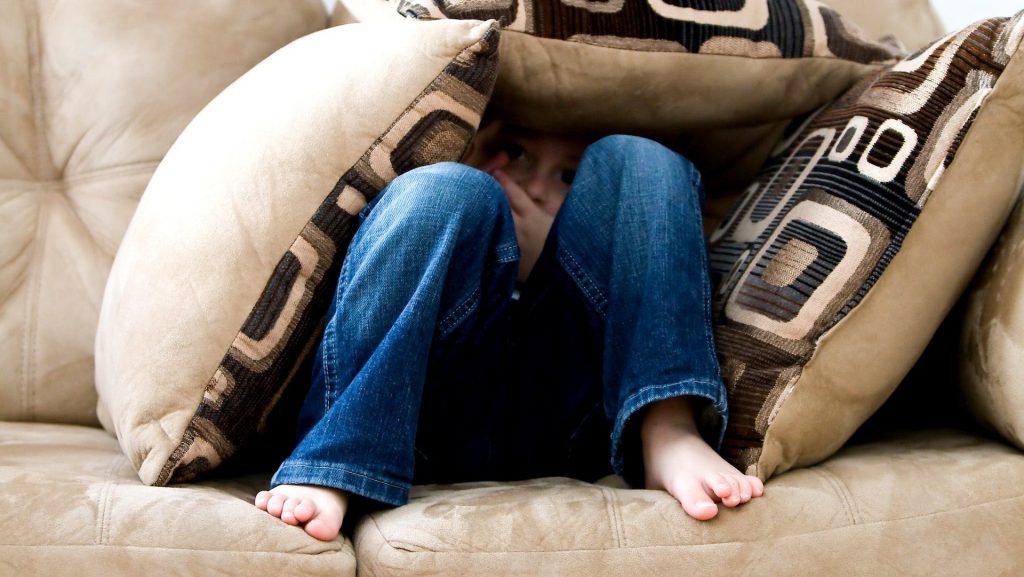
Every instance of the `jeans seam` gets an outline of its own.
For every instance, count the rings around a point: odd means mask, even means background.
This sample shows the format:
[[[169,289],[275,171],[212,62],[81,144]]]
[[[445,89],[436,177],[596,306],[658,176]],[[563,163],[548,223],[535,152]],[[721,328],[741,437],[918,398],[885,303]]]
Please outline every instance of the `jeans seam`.
[[[511,262],[519,258],[519,249],[518,244],[507,244],[499,246],[496,250],[497,254],[497,262],[503,264]]]
[[[331,323],[331,337],[327,341],[327,351],[324,352],[330,357],[322,359],[324,376],[324,415],[329,411],[332,403],[335,379],[333,368],[337,355],[336,343],[337,339],[333,338],[334,326],[333,318]]]
[[[479,304],[482,294],[480,288],[476,288],[464,299],[447,313],[438,324],[438,331],[441,337],[447,336],[460,324],[466,319]],[[519,249],[518,244],[504,244],[495,248],[497,264],[505,264],[517,260]]]
[[[473,290],[470,294],[457,305],[451,309],[451,311],[443,317],[438,326],[439,332],[442,337],[446,336],[466,318],[476,307],[479,302],[481,292],[479,288]]]
[[[310,469],[319,470],[338,471],[399,490],[405,491],[407,487],[388,481],[371,476],[368,474],[350,469],[342,466],[317,464],[306,461],[294,461],[281,467],[282,471],[290,468],[297,469]]]
[[[718,360],[713,339],[713,332],[710,281],[708,277],[709,265],[706,245],[701,241],[700,246],[701,272],[701,294],[703,310],[703,323],[705,331],[705,337],[706,353],[713,359]],[[694,205],[695,215],[701,215],[698,199],[698,195],[691,195],[691,201]],[[695,175],[694,181],[695,190],[702,190],[699,172],[694,171]],[[697,238],[702,238],[703,233],[699,229]]]
[[[370,474],[341,466],[325,464],[300,459],[287,461],[282,464],[271,480],[272,487],[287,484],[309,485],[313,484],[337,489],[354,495],[395,506],[406,504],[411,484],[402,484],[375,477]]]
[[[709,385],[708,389],[717,389],[714,382],[710,380],[701,378],[702,379],[686,379],[665,384],[659,385],[650,385],[642,387],[637,391],[625,399],[622,404],[623,409],[627,407],[638,397],[649,391],[658,390],[676,387],[687,384],[700,384]],[[700,391],[702,394],[704,391]]]
[[[338,358],[337,345],[337,339],[333,337],[337,327],[336,318],[340,311],[335,304],[334,315],[328,322],[322,342],[326,343],[322,364],[324,379],[324,415],[330,410],[333,400],[337,376],[334,370],[335,362]],[[350,259],[345,258],[342,264],[335,296],[348,284],[352,266]]]
[[[583,293],[587,300],[603,320],[607,320],[607,298],[575,258],[568,250],[560,246],[557,253],[559,262],[562,264],[564,269],[574,281]]]

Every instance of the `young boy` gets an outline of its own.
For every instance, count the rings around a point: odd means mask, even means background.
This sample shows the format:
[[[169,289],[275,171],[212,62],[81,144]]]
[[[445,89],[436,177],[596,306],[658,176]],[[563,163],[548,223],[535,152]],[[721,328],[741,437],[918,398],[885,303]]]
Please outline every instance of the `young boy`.
[[[405,504],[411,484],[563,476],[594,480],[614,470],[634,486],[667,490],[695,520],[712,519],[721,505],[735,507],[763,494],[763,483],[726,463],[701,435],[720,443],[726,416],[726,401],[712,342],[708,277],[700,214],[702,191],[699,175],[688,161],[654,142],[636,137],[608,136],[588,146],[582,140],[509,127],[495,120],[482,128],[461,164],[444,163],[413,170],[395,179],[360,215],[364,220],[349,249],[315,363],[313,383],[300,417],[301,441],[273,478],[273,488],[256,495],[255,506],[326,541],[337,538],[351,495],[393,505]]]

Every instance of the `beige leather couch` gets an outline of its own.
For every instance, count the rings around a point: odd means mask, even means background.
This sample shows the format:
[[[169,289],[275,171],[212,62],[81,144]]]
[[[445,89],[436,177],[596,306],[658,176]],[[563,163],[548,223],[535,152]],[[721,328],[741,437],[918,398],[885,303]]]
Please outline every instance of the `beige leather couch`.
[[[188,121],[227,84],[283,44],[328,25],[320,0],[261,0],[158,4],[119,0],[3,0],[0,9],[0,385],[0,576],[15,575],[297,575],[312,576],[381,575],[1024,575],[1024,454],[973,427],[951,392],[952,364],[948,338],[955,338],[955,318],[888,406],[840,453],[818,465],[772,478],[765,497],[707,523],[693,522],[664,492],[624,490],[614,479],[595,486],[565,479],[418,488],[410,505],[354,518],[347,538],[324,544],[252,507],[252,496],[267,483],[269,473],[221,477],[182,486],[143,486],[115,439],[99,427],[93,383],[93,340],[106,274],[136,203],[158,162]],[[939,33],[934,14],[919,2],[891,2],[882,21],[860,20],[869,30],[901,32],[912,47]]]

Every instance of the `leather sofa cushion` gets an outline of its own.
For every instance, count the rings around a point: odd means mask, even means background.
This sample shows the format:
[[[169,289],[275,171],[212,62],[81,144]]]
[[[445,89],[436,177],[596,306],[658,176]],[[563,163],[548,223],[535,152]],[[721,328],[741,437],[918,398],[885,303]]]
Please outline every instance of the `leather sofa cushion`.
[[[179,133],[204,104],[247,69],[290,40],[324,27],[327,15],[320,0],[230,0],[198,3],[184,10],[175,4],[140,3],[130,0],[91,0],[87,2],[59,2],[55,0],[12,0],[0,7],[0,186],[0,374],[0,420],[98,424],[93,372],[94,342],[101,300],[113,256],[150,176]]]
[[[716,342],[729,392],[730,416],[723,452],[744,471],[765,478],[791,468],[815,463],[835,452],[898,386],[964,289],[998,233],[1019,194],[1024,157],[1019,137],[1024,131],[1024,51],[1019,49],[1024,23],[1024,11],[1013,19],[999,18],[980,22],[939,40],[929,48],[864,81],[791,132],[731,214],[711,237],[711,265],[718,287],[715,292]]]
[[[416,488],[409,506],[373,513],[358,524],[353,538],[361,573],[382,577],[445,575],[531,576],[539,574],[619,577],[625,575],[693,575],[730,577],[736,575],[943,575],[962,577],[1018,574],[1024,564],[1022,517],[1024,497],[1017,488],[1024,482],[1024,455],[1011,447],[960,431],[930,430],[896,435],[867,444],[848,447],[821,465],[780,475],[767,483],[765,496],[707,522],[693,521],[665,492],[628,490],[563,479],[547,479],[505,484],[486,483]]]
[[[115,439],[101,429],[82,426],[0,422],[0,506],[0,573],[7,575],[74,575],[78,577],[135,577],[148,574],[188,577],[213,574],[344,577],[355,576],[355,558],[349,541],[321,542],[252,506],[255,492],[265,488],[269,478],[263,475],[226,479],[184,486],[154,487],[143,485]]]
[[[988,257],[982,270],[974,281],[965,300],[959,355],[959,389],[967,401],[966,405],[973,416],[1019,448],[1024,449],[1024,257],[1024,203],[1019,203]],[[1018,175],[1017,186],[1024,189],[1024,168]],[[1015,105],[1017,110],[1024,110],[1024,98]]]
[[[103,424],[115,433],[146,484],[188,480],[220,464],[266,426],[268,416],[294,380],[305,356],[318,341],[347,247],[359,222],[358,213],[394,176],[417,166],[460,158],[476,129],[495,80],[498,32],[489,24],[473,21],[337,26],[297,40],[254,67],[202,110],[174,144],[150,182],[121,244],[105,291],[97,335],[96,372]]]

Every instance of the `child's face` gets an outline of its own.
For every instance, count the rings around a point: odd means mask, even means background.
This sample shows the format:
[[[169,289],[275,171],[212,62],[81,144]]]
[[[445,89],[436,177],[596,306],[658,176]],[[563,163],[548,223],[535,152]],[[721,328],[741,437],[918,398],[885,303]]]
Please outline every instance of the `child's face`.
[[[492,174],[494,170],[502,170],[541,208],[550,215],[556,214],[566,197],[587,142],[582,139],[502,125],[499,121],[482,128],[472,148],[465,162]]]

